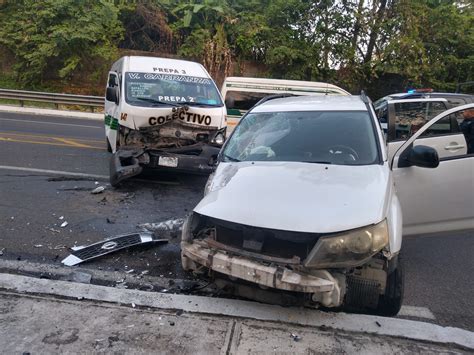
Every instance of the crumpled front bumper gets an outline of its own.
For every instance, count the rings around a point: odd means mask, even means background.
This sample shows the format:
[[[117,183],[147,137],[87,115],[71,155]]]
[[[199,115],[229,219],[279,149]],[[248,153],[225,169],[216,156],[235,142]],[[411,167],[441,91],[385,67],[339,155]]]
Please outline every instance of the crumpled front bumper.
[[[191,263],[197,263],[219,273],[251,282],[265,287],[269,287],[282,290],[309,293],[331,293],[337,286],[336,280],[330,280],[299,272],[280,266],[268,266],[244,257],[236,256],[232,256],[222,251],[216,250],[212,250],[196,242],[191,243],[187,242],[181,242],[183,268],[188,270],[193,268]]]
[[[154,149],[141,148],[137,149],[121,149],[112,155],[110,162],[110,181],[112,186],[116,186],[124,180],[140,174],[144,168],[149,168],[179,172],[186,172],[198,174],[209,174],[213,172],[214,168],[214,163],[220,150],[220,147],[210,145],[202,143],[198,143],[193,145],[176,148],[158,150]],[[176,157],[179,164],[175,167],[160,166],[159,162],[159,157]]]

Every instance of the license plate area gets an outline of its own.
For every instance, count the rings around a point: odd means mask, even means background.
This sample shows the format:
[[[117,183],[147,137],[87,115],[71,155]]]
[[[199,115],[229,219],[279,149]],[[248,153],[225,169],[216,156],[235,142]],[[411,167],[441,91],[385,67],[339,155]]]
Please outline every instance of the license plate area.
[[[176,157],[174,157],[160,156],[158,160],[158,165],[168,167],[174,167],[174,168],[178,166],[178,158]]]

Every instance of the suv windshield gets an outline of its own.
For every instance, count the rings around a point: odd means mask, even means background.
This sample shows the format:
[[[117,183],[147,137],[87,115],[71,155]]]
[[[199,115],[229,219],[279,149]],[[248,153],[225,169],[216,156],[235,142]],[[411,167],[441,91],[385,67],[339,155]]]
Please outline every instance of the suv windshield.
[[[170,74],[127,72],[125,76],[125,96],[127,104],[138,106],[151,106],[184,104],[200,106],[223,106],[222,101],[215,85],[211,79],[207,78]]]
[[[369,114],[363,111],[336,111],[324,112],[313,111],[309,112],[289,112],[251,113],[244,117],[227,143],[223,152],[223,161],[286,161],[348,165],[363,165],[374,164],[378,162],[378,152],[374,129]]]

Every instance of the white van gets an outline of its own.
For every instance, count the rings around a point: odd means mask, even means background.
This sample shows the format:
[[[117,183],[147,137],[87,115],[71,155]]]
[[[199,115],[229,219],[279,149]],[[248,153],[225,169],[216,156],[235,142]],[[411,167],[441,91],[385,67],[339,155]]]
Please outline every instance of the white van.
[[[232,131],[243,115],[258,102],[266,96],[277,94],[300,95],[350,95],[350,93],[339,87],[331,84],[320,82],[289,80],[242,77],[227,77],[224,82],[221,91],[222,97],[224,97],[227,110],[227,123],[228,127],[227,134]]]
[[[194,62],[164,58],[128,56],[123,57],[113,64],[108,76],[105,105],[105,132],[109,151],[114,153],[110,166],[110,178],[112,185],[117,185],[120,181],[140,173],[144,167],[199,173],[210,173],[215,159],[224,141],[226,132],[225,107],[221,96],[213,80],[202,65]]]

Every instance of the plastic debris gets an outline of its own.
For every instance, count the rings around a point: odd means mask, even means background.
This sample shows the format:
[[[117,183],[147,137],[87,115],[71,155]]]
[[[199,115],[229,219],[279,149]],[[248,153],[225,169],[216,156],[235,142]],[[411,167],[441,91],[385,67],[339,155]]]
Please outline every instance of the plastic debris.
[[[66,227],[68,224],[68,223],[69,222],[65,221],[59,226],[62,228]]]
[[[383,326],[377,321],[375,321],[376,325],[379,327]]]
[[[162,222],[154,223],[147,223],[139,224],[138,227],[150,231],[171,231],[180,232],[184,223],[184,219],[182,218],[177,218],[179,219],[175,219],[167,220]]]
[[[60,230],[55,229],[53,228],[49,228],[49,230],[55,233],[60,233]]]
[[[135,271],[134,269],[130,269],[130,270],[125,271],[125,273],[129,274]]]
[[[3,249],[0,249],[0,256],[4,255],[5,248],[1,248]]]
[[[135,308],[136,307],[135,303],[131,303],[132,307]]]
[[[93,275],[86,272],[80,271],[74,271],[69,274],[64,276],[60,278],[62,280],[86,284],[90,284],[91,282],[92,276]]]
[[[60,216],[59,219],[59,220],[63,220],[64,218],[64,216]]]
[[[149,270],[145,270],[141,272],[141,275],[147,275],[149,272]]]
[[[91,194],[98,194],[102,193],[105,189],[105,187],[103,186],[100,186],[96,187],[93,191],[92,189]]]
[[[290,334],[290,335],[295,342],[296,340],[296,342],[301,340],[301,339],[297,334],[293,333]]]
[[[34,247],[36,248],[40,248],[44,246],[41,244],[35,244]]]

